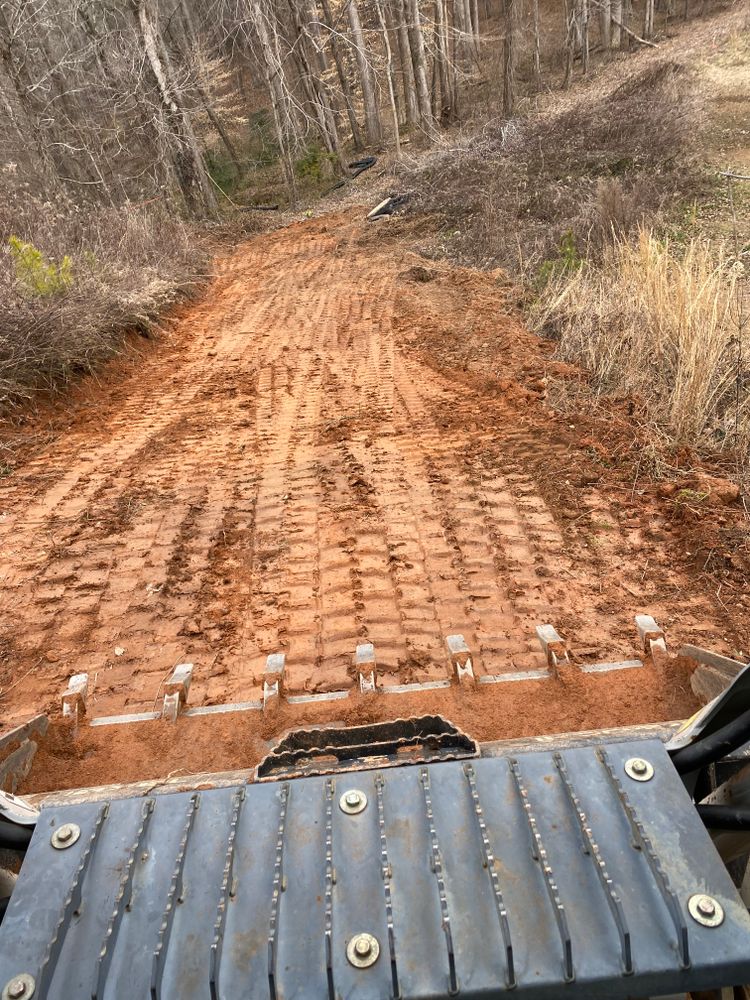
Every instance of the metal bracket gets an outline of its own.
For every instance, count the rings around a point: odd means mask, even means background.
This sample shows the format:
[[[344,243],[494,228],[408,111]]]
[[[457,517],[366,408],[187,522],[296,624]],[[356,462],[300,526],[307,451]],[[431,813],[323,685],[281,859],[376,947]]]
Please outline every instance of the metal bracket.
[[[472,654],[462,634],[454,634],[446,636],[446,641],[455,675],[455,679],[458,683],[473,686],[475,682]]]
[[[357,644],[355,655],[355,665],[358,675],[360,690],[362,694],[376,693],[377,687],[377,669],[374,645],[370,643]]]
[[[77,725],[79,715],[86,713],[88,693],[88,673],[79,673],[70,677],[67,688],[62,696],[62,712],[65,719]]]
[[[558,664],[562,662],[566,663],[570,662],[566,643],[557,632],[553,625],[545,624],[536,627],[536,632],[551,671],[556,676]]]
[[[266,667],[263,677],[263,712],[276,709],[284,689],[285,659],[285,653],[272,653],[267,656]]]
[[[165,692],[162,711],[162,719],[175,722],[180,711],[187,702],[193,671],[193,663],[177,664],[165,685]]]
[[[641,644],[645,652],[654,656],[667,653],[666,639],[664,630],[659,626],[651,615],[640,614],[635,616],[635,622],[638,632]]]

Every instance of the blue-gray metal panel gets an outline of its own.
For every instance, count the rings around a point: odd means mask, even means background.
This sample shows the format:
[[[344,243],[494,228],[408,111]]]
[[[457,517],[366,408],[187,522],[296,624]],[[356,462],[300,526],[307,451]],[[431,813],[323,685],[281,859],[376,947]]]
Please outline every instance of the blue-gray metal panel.
[[[622,998],[750,981],[750,920],[660,741],[609,745],[605,751],[679,902],[680,918],[687,926],[692,966],[683,971],[672,916],[643,849],[636,848],[624,803],[593,746],[562,750],[567,778],[619,896],[632,943],[634,975],[623,976],[618,927],[553,753],[519,754],[515,767],[535,823],[535,841],[509,758],[494,758],[348,773],[247,786],[237,825],[234,877],[228,887],[218,994],[224,1000],[270,998],[268,952],[277,843],[285,794],[286,819],[282,841],[283,881],[278,903],[276,1000],[329,998],[326,964],[326,788],[331,782],[331,858],[335,875],[330,890],[333,990],[343,1000],[380,1000],[393,994],[386,916],[386,880],[392,893],[396,968],[403,1000],[446,997],[450,987],[450,940],[460,996],[478,999],[503,993],[510,974],[494,888],[500,889],[508,921],[518,993],[533,1000],[573,997]],[[103,803],[44,809],[0,932],[0,986],[24,970],[38,977],[78,867],[85,853]],[[184,1000],[209,996],[209,965],[237,788],[199,791],[199,805],[185,846],[182,902],[175,902],[159,995]],[[104,996],[149,998],[154,955],[194,793],[159,795],[134,863],[132,905],[123,911]],[[92,996],[100,951],[142,817],[145,799],[112,800],[82,882],[82,906],[62,926],[61,951],[48,997],[55,1000]],[[727,918],[719,928],[701,927],[687,915],[687,899],[695,892],[709,893],[723,905]],[[346,959],[346,945],[359,931],[375,935],[381,948],[376,964],[356,970]],[[551,897],[555,886],[569,931],[575,980],[565,984],[563,940]],[[635,754],[650,759],[656,771],[652,781],[639,783],[624,776],[624,761]],[[50,834],[64,821],[81,825],[78,843],[61,852],[50,847]],[[354,787],[366,792],[366,810],[350,817],[339,809],[341,794]],[[467,768],[472,775],[497,880],[484,864],[483,841]],[[381,782],[388,869],[384,882],[377,782]],[[532,850],[541,844],[546,853],[547,877]]]

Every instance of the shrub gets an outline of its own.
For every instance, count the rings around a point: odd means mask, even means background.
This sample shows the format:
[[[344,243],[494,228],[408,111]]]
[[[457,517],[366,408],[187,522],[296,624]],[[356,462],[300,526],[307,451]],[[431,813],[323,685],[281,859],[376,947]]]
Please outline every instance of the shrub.
[[[5,245],[6,253],[0,253],[0,413],[37,390],[59,385],[73,375],[88,371],[121,350],[128,330],[149,331],[156,317],[196,281],[206,262],[205,241],[200,233],[158,206],[111,208],[76,207],[59,197],[53,208],[25,194],[22,201],[7,192],[0,194],[0,246]]]
[[[537,273],[544,263],[556,257],[562,240],[570,233],[581,256],[598,255],[617,233],[632,231],[643,219],[702,190],[706,182],[696,163],[696,141],[703,123],[700,96],[691,83],[691,71],[672,60],[661,60],[631,73],[624,82],[605,81],[544,112],[500,124],[489,123],[482,131],[451,140],[449,149],[437,149],[416,167],[399,169],[415,195],[409,209],[439,217],[446,233],[453,233],[445,247],[451,257],[467,263]]]
[[[537,276],[536,285],[542,287],[554,278],[558,278],[578,269],[583,266],[584,260],[578,252],[574,235],[572,230],[568,230],[561,239],[559,249],[559,255],[544,262],[539,269]]]
[[[317,183],[330,179],[333,175],[335,158],[319,146],[312,146],[295,163],[295,171],[299,177]]]
[[[8,240],[18,279],[31,294],[42,296],[52,295],[66,291],[72,285],[72,259],[66,254],[59,265],[46,261],[43,255],[33,244],[24,242],[14,235]]]

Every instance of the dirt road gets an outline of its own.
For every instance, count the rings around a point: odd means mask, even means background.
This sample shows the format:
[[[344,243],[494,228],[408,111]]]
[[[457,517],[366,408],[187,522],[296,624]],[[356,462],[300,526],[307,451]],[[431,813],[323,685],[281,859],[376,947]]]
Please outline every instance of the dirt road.
[[[534,626],[550,621],[567,637],[575,655],[567,686],[558,681],[485,685],[481,693],[484,733],[516,735],[508,704],[523,705],[524,726],[540,732],[565,726],[654,720],[686,713],[694,704],[682,674],[662,675],[652,667],[584,677],[580,665],[637,656],[634,613],[650,612],[682,640],[721,640],[718,609],[693,581],[673,568],[669,545],[679,546],[656,508],[633,515],[633,505],[607,485],[606,469],[584,431],[556,416],[546,403],[546,374],[565,371],[548,360],[549,350],[521,328],[497,278],[422,262],[395,239],[351,214],[298,224],[248,243],[227,261],[204,299],[173,324],[166,340],[98,385],[89,381],[77,390],[68,427],[3,483],[0,496],[2,709],[6,722],[54,706],[71,672],[88,671],[93,689],[89,712],[95,716],[152,709],[166,674],[179,661],[196,664],[190,702],[199,705],[256,698],[267,653],[285,651],[291,693],[339,690],[353,685],[352,656],[358,642],[373,641],[384,685],[449,677],[445,635],[461,632],[474,653],[477,673],[524,672],[545,667]],[[385,713],[402,712],[396,696]]]

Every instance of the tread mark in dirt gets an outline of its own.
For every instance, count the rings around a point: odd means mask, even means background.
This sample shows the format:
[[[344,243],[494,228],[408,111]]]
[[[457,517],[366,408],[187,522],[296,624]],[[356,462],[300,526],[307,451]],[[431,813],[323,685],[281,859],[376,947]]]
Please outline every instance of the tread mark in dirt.
[[[613,528],[595,556],[574,545],[535,475],[539,439],[527,414],[442,376],[399,337],[393,301],[408,254],[392,242],[378,249],[373,232],[352,215],[292,226],[249,242],[229,258],[209,291],[114,390],[114,401],[95,391],[67,431],[0,485],[0,542],[5,562],[0,583],[0,691],[15,682],[1,706],[8,722],[55,702],[69,674],[85,668],[93,678],[93,715],[151,709],[167,670],[184,659],[196,664],[190,702],[204,704],[258,698],[267,653],[286,651],[291,690],[330,690],[353,683],[352,657],[358,641],[374,641],[385,684],[448,676],[445,635],[462,631],[475,653],[479,673],[540,666],[534,626],[546,618],[612,660],[632,655],[641,569],[625,566],[632,551],[625,535]],[[640,584],[661,611],[701,625],[712,616],[705,602],[684,600],[678,575],[663,573],[666,588]],[[442,299],[409,320],[410,332],[427,341]],[[548,449],[554,473],[566,463],[564,447]],[[491,706],[512,695],[485,689],[481,697]],[[437,282],[418,286],[420,296],[438,295]],[[586,725],[586,699],[575,695],[581,724]],[[469,297],[463,302],[467,316],[483,307]],[[487,311],[486,324],[503,324],[508,318]],[[606,511],[605,500],[593,496],[591,510]]]

